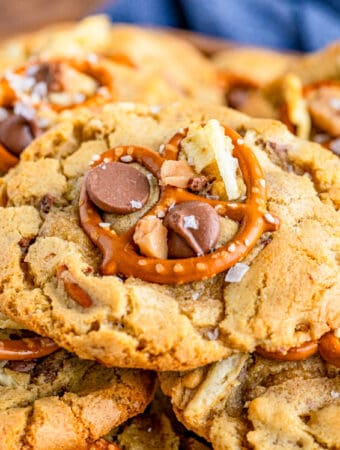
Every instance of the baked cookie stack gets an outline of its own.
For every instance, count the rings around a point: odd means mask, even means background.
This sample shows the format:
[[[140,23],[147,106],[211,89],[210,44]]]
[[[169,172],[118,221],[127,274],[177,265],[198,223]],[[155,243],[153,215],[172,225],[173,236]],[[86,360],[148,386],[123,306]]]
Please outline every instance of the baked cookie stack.
[[[334,150],[336,135],[336,75],[316,75],[314,58],[241,50],[207,59],[187,43],[164,33],[111,24],[101,16],[86,19],[78,24],[49,29],[4,44],[1,49],[0,112],[0,313],[0,450],[114,449],[128,450],[165,449],[340,449],[340,217],[340,161]],[[269,118],[252,118],[222,104],[227,102],[240,109],[252,106],[252,115],[265,115],[254,107],[261,105],[290,126]],[[252,84],[244,90],[246,76],[241,73],[247,62],[255,60]],[[310,122],[309,134],[301,134],[297,117]],[[322,145],[312,141],[321,131],[328,136]],[[266,69],[272,59],[281,63],[270,74]],[[297,101],[292,92],[302,93]]]

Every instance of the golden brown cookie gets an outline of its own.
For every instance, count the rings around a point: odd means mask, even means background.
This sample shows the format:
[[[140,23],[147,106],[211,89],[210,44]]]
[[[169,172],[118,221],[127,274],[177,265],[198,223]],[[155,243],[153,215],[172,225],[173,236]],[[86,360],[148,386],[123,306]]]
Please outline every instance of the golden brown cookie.
[[[159,375],[163,391],[170,396],[174,410],[179,420],[187,427],[207,439],[216,450],[238,450],[249,448],[261,450],[296,449],[331,449],[340,447],[339,421],[340,407],[340,378],[339,369],[325,363],[316,355],[304,361],[294,362],[271,361],[262,357],[239,353],[217,363],[190,372],[174,373],[163,373]]]
[[[36,57],[41,58],[79,57],[88,55],[90,53],[100,53],[107,45],[109,39],[111,23],[106,15],[97,15],[87,17],[76,23],[60,23],[48,26],[37,31],[20,35],[2,42],[0,46],[0,70],[2,74],[8,69],[27,63],[28,60]]]
[[[95,362],[83,360],[61,349],[53,348],[54,352],[45,356],[37,355],[33,360],[27,350],[32,347],[28,343],[38,339],[32,332],[19,329],[17,324],[15,329],[5,328],[0,329],[1,344],[0,349],[0,449],[5,450],[31,450],[87,449],[88,443],[107,433],[112,427],[117,426],[144,410],[153,397],[154,387],[154,377],[153,373],[134,370],[109,369]],[[10,346],[8,342],[17,346],[17,351],[12,344],[10,354],[4,355],[4,349]],[[22,342],[28,345],[25,356],[20,348]],[[0,325],[9,324],[3,317]]]
[[[22,155],[22,161],[2,179],[1,240],[3,264],[0,275],[0,310],[83,358],[99,360],[110,366],[150,368],[160,370],[183,370],[203,365],[228,356],[231,348],[252,352],[258,345],[268,352],[289,351],[340,327],[339,294],[339,214],[339,160],[321,147],[296,138],[281,124],[273,121],[253,120],[232,110],[183,103],[165,107],[156,112],[145,106],[108,105],[101,114],[85,113],[58,126],[34,142]],[[100,211],[88,196],[90,187],[83,175],[113,164],[113,154],[124,164],[130,164],[147,178],[150,186],[148,199],[144,208],[140,200],[130,199],[131,212],[122,215]],[[207,252],[196,231],[205,230],[207,225],[198,215],[179,212],[170,225],[167,218],[175,203],[189,199],[215,206],[219,217],[220,227],[217,245]],[[167,258],[168,240],[174,234],[195,255],[187,258]],[[244,180],[237,163],[243,159],[242,168],[253,172],[256,166],[255,186],[250,186],[247,173]],[[105,184],[104,201],[115,202],[120,197]],[[175,154],[175,139],[180,143],[180,160],[169,159],[163,167],[164,157]],[[163,195],[160,205],[145,218],[140,218],[158,201],[160,181]],[[235,131],[243,135],[232,141]],[[21,247],[23,238],[26,246],[24,254]],[[122,180],[123,187],[131,179]],[[235,130],[224,129],[220,123]]]
[[[106,15],[88,16],[78,23],[73,23],[51,26],[36,32],[21,36],[6,42],[0,47],[0,71],[27,63],[28,59],[85,58],[89,55],[105,55],[115,63],[133,69],[132,73],[137,80],[136,96],[129,98],[135,101],[149,101],[141,97],[141,92],[154,90],[162,92],[160,99],[154,95],[156,104],[171,100],[177,97],[187,97],[208,103],[223,104],[223,91],[214,65],[189,43],[166,32],[154,31],[132,26],[112,24]],[[131,83],[128,70],[126,72],[127,80]]]
[[[246,47],[238,47],[222,51],[216,53],[212,60],[216,66],[225,85],[227,105],[236,109],[241,109],[249,102],[248,98],[252,96],[254,92],[276,79],[283,73],[284,73],[297,56],[292,54],[276,52],[272,50],[266,49]]]
[[[155,398],[146,411],[111,431],[105,438],[96,443],[97,447],[90,447],[90,450],[110,449],[110,445],[115,445],[122,450],[207,450],[211,448],[209,444],[191,432],[187,430],[177,421],[170,404],[169,400],[160,392],[156,392]]]
[[[302,56],[291,61],[284,72],[274,80],[272,80],[257,91],[250,94],[242,105],[241,110],[255,117],[271,117],[280,119],[298,136],[320,143],[338,156],[340,152],[340,136],[339,113],[340,91],[340,74],[339,70],[340,50],[339,44],[334,44],[320,51]]]

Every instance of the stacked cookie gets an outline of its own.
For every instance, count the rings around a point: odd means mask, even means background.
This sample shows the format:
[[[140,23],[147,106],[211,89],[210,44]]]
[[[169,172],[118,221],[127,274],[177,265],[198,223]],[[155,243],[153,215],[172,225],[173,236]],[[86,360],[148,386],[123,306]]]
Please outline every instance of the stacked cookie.
[[[339,423],[340,401],[340,260],[340,160],[333,152],[318,144],[293,135],[284,124],[274,120],[252,118],[220,104],[233,97],[231,90],[237,88],[236,73],[247,59],[247,50],[235,51],[223,71],[187,43],[162,33],[109,24],[106,18],[96,17],[79,24],[48,30],[4,45],[1,51],[6,72],[0,82],[1,93],[0,150],[0,239],[1,243],[0,276],[1,347],[0,408],[4,418],[0,435],[0,449],[206,449],[340,448]],[[298,67],[307,64],[305,58],[265,54],[262,59],[253,52],[255,80],[272,57],[283,65],[247,90],[242,106],[266,92],[276,108],[277,97],[288,98],[280,80],[298,76]],[[21,67],[9,69],[10,50],[14,45]],[[325,112],[315,99],[314,107],[317,118]]]

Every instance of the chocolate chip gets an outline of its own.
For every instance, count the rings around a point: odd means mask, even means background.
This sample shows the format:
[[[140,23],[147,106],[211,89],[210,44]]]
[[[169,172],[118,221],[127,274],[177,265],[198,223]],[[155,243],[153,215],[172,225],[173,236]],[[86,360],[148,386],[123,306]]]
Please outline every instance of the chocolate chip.
[[[168,236],[168,255],[172,258],[182,258],[205,254],[209,252],[216,244],[219,236],[220,228],[220,224],[218,215],[212,206],[206,203],[198,201],[190,201],[177,204],[169,210],[164,219],[164,225],[168,227],[169,231]]]
[[[10,115],[0,122],[0,141],[3,146],[9,151],[17,155],[19,155],[33,140],[39,133],[39,131],[37,127],[33,121],[29,121],[21,115]]]
[[[22,360],[14,361],[9,361],[5,366],[7,369],[22,373],[27,373],[31,371],[36,365],[37,364],[36,360]]]
[[[86,180],[86,186],[88,194],[93,203],[105,212],[123,214],[127,214],[140,209],[145,205],[148,199],[150,190],[149,183],[145,175],[134,167],[127,164],[116,162],[112,162],[100,165],[89,171]]]

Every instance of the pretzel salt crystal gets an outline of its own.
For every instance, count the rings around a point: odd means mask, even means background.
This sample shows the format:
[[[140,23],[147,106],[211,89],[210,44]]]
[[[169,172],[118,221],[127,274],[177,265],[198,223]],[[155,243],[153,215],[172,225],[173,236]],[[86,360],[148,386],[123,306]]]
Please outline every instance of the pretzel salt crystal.
[[[239,230],[236,234],[228,243],[209,254],[196,257],[181,259],[160,259],[141,256],[135,250],[132,239],[135,230],[135,226],[119,236],[109,229],[103,229],[100,225],[102,221],[101,217],[89,198],[84,180],[81,188],[79,204],[80,221],[85,231],[93,242],[99,247],[103,255],[101,271],[104,275],[120,274],[137,277],[146,281],[169,284],[179,284],[209,278],[229,268],[249,253],[263,232],[278,230],[279,220],[266,211],[266,194],[264,174],[256,158],[237,133],[228,127],[224,127],[226,134],[231,138],[234,145],[234,154],[238,159],[247,189],[247,199],[245,203],[228,202],[213,200],[193,194],[182,189],[169,186],[162,186],[158,203],[148,211],[147,215],[163,216],[172,205],[186,201],[199,201],[208,203],[215,208],[219,215],[228,217],[241,222]],[[163,157],[158,153],[143,147],[131,146],[120,146],[103,153],[97,162],[92,163],[94,167],[105,162],[114,162],[127,155],[134,161],[138,162],[159,179],[161,166],[166,159],[177,159],[181,140],[187,133],[187,129],[175,134],[164,149]]]
[[[15,340],[0,340],[0,360],[28,360],[32,359],[39,358],[46,356],[54,352],[59,348],[51,339],[42,337],[35,337],[33,338],[26,338]]]

